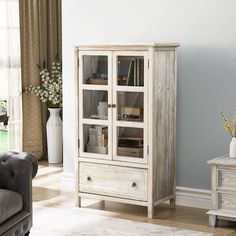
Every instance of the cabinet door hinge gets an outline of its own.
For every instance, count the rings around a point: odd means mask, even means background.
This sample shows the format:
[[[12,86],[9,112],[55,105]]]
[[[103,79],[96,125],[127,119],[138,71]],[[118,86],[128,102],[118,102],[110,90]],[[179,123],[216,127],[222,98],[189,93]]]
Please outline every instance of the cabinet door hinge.
[[[78,139],[78,148],[80,148],[80,139]]]
[[[149,145],[147,145],[147,153],[149,156]]]
[[[77,59],[77,65],[79,68],[79,59]]]
[[[149,58],[148,60],[148,70],[149,68]]]

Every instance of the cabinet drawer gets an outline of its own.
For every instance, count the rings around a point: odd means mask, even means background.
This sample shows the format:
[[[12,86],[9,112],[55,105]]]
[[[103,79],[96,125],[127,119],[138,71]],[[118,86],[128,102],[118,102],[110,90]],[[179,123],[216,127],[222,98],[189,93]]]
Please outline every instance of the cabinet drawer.
[[[147,201],[147,170],[124,167],[122,167],[107,165],[87,163],[80,163],[79,168],[79,191],[82,192],[92,193],[96,194],[129,199]]]
[[[221,169],[219,170],[218,171],[218,186],[219,188],[223,188],[232,190],[236,190],[236,169],[235,171],[231,170],[225,170]]]
[[[222,193],[218,193],[219,209],[227,210],[236,211],[236,195],[234,194]]]

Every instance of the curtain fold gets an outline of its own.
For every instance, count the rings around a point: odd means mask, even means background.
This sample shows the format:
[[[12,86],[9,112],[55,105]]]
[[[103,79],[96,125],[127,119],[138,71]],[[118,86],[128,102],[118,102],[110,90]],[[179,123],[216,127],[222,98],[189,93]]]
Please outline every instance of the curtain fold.
[[[40,84],[40,80],[38,72],[37,64],[41,64],[45,61],[50,70],[50,65],[57,55],[61,58],[61,0],[19,0],[20,26],[21,54],[22,89],[31,84],[36,86]],[[47,110],[45,105],[33,94],[23,94],[23,151],[34,153],[39,160],[45,158],[46,152],[46,129],[45,129],[47,117]]]

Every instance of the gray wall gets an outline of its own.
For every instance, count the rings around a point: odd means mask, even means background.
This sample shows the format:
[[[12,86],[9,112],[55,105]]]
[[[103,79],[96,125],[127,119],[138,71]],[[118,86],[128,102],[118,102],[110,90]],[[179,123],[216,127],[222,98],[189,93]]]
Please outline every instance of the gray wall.
[[[178,54],[178,100],[177,129],[177,186],[206,189],[210,189],[210,168],[206,165],[207,160],[227,152],[230,139],[223,131],[221,118],[219,112],[224,111],[231,119],[236,109],[236,101],[235,97],[236,83],[236,29],[233,25],[236,21],[236,1],[232,0],[128,0],[113,1],[109,0],[92,1],[72,0],[68,1],[63,0],[63,55],[64,105],[64,175],[70,175],[74,173],[75,153],[76,146],[75,140],[75,115],[74,92],[73,45],[80,43],[119,43],[166,42],[177,42],[181,44]]]

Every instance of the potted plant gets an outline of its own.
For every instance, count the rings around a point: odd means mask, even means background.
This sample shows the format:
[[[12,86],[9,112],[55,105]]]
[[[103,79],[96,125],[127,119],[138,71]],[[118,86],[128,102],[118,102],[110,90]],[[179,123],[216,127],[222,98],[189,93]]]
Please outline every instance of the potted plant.
[[[58,164],[62,163],[62,122],[59,113],[61,109],[62,105],[62,71],[61,62],[57,59],[51,64],[51,74],[46,67],[46,63],[44,61],[43,65],[37,65],[39,69],[39,74],[41,81],[41,86],[36,86],[30,85],[25,88],[25,93],[30,93],[34,94],[39,97],[42,102],[47,104],[48,109],[50,113],[50,115],[46,125],[47,133],[48,158],[49,164]]]
[[[224,126],[224,130],[229,133],[232,138],[231,143],[230,141],[229,153],[229,157],[234,158],[236,158],[236,115],[234,118],[233,122],[230,122],[223,113],[221,113],[222,119],[223,117]]]

